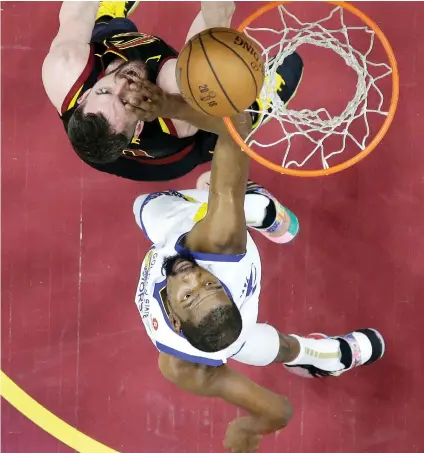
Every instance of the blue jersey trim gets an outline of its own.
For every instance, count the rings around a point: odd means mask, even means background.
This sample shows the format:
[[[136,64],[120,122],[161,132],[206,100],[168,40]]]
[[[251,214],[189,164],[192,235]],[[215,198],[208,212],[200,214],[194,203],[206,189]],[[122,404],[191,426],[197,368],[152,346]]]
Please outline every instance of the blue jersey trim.
[[[217,360],[205,358],[206,357],[193,356],[174,349],[163,344],[159,342],[156,342],[156,346],[158,350],[165,353],[173,356],[182,360],[188,361],[188,362],[206,365],[215,367],[223,365],[225,363],[221,360]]]
[[[244,347],[246,343],[247,342],[243,342],[243,343],[237,352],[231,355],[230,358],[232,358],[236,356],[236,355],[240,353],[240,352]]]
[[[190,254],[193,258],[197,260],[217,262],[240,262],[244,257],[246,253],[234,255],[228,254],[217,254],[209,253],[197,252],[184,248],[180,243],[183,238],[187,233],[186,233],[179,237],[175,245],[175,250],[180,254]]]
[[[158,283],[155,283],[154,288],[153,296],[154,300],[156,300],[162,312],[163,318],[164,318],[166,323],[170,329],[178,335],[183,338],[185,338],[182,332],[179,333],[179,334],[175,331],[174,327],[169,319],[168,315],[166,312],[162,299],[160,295],[160,291],[166,286],[166,279]]]
[[[229,289],[222,280],[218,279],[224,290],[230,299],[233,301],[233,297]]]

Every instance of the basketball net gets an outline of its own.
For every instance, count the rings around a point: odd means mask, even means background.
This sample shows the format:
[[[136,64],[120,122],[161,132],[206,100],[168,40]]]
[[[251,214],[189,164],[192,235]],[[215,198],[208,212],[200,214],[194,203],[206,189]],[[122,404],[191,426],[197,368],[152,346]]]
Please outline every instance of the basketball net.
[[[247,19],[237,30],[242,31],[260,47],[265,63],[265,82],[260,95],[265,107],[263,111],[247,110],[260,115],[261,120],[258,127],[243,141],[228,118],[224,119],[233,137],[252,158],[271,169],[279,172],[296,176],[319,176],[334,173],[349,167],[370,153],[381,140],[387,131],[395,113],[399,94],[399,83],[396,61],[391,47],[383,33],[368,17],[354,7],[343,2],[326,2],[334,6],[328,15],[315,22],[303,22],[285,8],[285,2],[274,2],[263,7]],[[353,98],[339,115],[331,115],[326,108],[295,110],[285,106],[275,91],[277,68],[283,63],[284,59],[304,44],[308,44],[331,50],[341,57],[346,65],[352,69],[357,75],[356,89]],[[277,8],[282,25],[280,30],[268,28],[254,28],[248,24],[273,8]],[[262,137],[260,142],[256,137],[258,132],[264,124],[270,120],[279,125],[282,131],[277,140],[266,141]],[[369,38],[369,45],[364,53],[356,49],[350,44],[349,33],[354,30],[364,32]],[[371,56],[377,34],[386,52],[389,63],[372,61]],[[293,139],[300,136],[308,141],[310,149],[298,160],[293,149]],[[383,93],[378,85],[380,81],[392,75],[392,93],[390,105],[385,105]],[[370,114],[384,116],[385,120],[375,137],[370,137],[370,127],[368,118]],[[332,167],[330,159],[345,152],[347,146],[358,148],[355,156]],[[283,155],[280,166],[263,157],[268,148],[278,146]],[[365,22],[363,26],[346,26],[345,21],[345,8]],[[266,31],[275,34],[276,41],[266,48],[255,34]],[[303,168],[313,157],[316,163],[317,154],[322,168],[311,170]],[[337,135],[342,137],[336,148],[325,145],[328,138]],[[362,121],[361,136],[357,135],[357,126],[353,134],[351,125],[358,121]],[[333,26],[335,18],[341,22],[338,29],[326,28],[326,24],[331,20]],[[250,148],[264,148],[260,154]],[[379,75],[370,75],[371,69]],[[370,95],[373,91],[373,102],[370,102]]]

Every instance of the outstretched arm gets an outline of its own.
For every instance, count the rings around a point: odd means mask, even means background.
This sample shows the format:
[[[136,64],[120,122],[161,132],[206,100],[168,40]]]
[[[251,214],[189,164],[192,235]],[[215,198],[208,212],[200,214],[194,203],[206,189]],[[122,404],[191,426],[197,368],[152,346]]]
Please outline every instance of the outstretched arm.
[[[262,435],[277,431],[287,425],[292,415],[292,406],[287,398],[272,392],[258,385],[247,377],[237,372],[226,365],[215,368],[189,363],[160,352],[159,361],[159,367],[164,377],[188,392],[205,397],[218,397],[248,412],[249,416],[235,419],[229,426],[223,446],[234,453],[250,453],[257,449]]]
[[[247,236],[247,231],[244,207],[245,193],[249,168],[249,157],[242,151],[226,130],[220,136],[215,149],[212,164],[207,216],[203,220],[196,224],[186,237],[186,248],[197,251],[209,253],[236,254],[245,252]],[[242,137],[246,137],[251,129],[251,119],[249,114],[243,113],[233,118],[233,122]]]
[[[222,119],[211,116],[193,109],[180,95],[166,93],[156,85],[146,81],[140,86],[132,83],[131,90],[127,95],[126,102],[137,108],[140,120],[151,121],[158,117],[178,119],[184,120],[200,129],[218,134],[219,138],[214,153],[212,164],[212,172],[207,214],[203,220],[196,224],[186,237],[186,247],[192,250],[206,253],[237,254],[245,252],[247,231],[244,209],[244,202],[249,166],[249,158],[234,141],[228,132]],[[252,128],[250,115],[246,113],[240,113],[232,118],[233,122],[239,133],[243,137],[247,137]]]
[[[59,29],[58,33],[52,42],[49,52],[44,61],[42,71],[43,85],[50,100],[57,110],[60,111],[63,101],[67,94],[83,71],[88,60],[90,49],[89,45],[97,11],[99,2],[90,2],[82,1],[78,2],[70,1],[65,1],[62,5],[59,16]]]

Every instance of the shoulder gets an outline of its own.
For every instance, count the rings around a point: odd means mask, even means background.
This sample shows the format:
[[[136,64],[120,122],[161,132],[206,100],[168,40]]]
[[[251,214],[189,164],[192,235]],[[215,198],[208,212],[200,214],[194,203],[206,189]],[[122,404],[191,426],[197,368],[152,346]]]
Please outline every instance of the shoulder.
[[[179,91],[177,83],[175,71],[176,71],[176,67],[177,59],[175,58],[170,58],[164,63],[159,72],[157,79],[157,85],[163,90],[168,93],[175,94],[175,93],[179,94]]]
[[[176,78],[176,68],[177,58],[171,57],[164,63],[157,77],[156,84],[165,92],[171,94],[180,94]],[[192,137],[199,129],[185,121],[170,118],[173,124],[179,138]]]
[[[90,57],[91,48],[89,44],[85,44],[74,41],[62,41],[57,43],[53,42],[49,52],[44,60],[42,68],[42,80],[46,93],[54,107],[60,112],[63,101],[82,73],[87,65]]]

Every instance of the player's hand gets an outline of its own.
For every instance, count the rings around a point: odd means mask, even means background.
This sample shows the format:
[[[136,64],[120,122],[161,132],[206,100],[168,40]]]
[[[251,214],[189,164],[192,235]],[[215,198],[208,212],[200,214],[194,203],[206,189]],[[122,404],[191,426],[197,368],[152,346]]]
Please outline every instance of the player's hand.
[[[125,94],[124,99],[128,104],[128,108],[135,109],[137,116],[140,121],[145,121],[149,122],[165,115],[167,100],[167,94],[158,86],[146,80],[139,83],[130,83],[130,90]]]
[[[224,448],[228,450],[232,453],[251,453],[257,450],[259,446],[262,436],[251,432],[242,427],[243,423],[243,419],[235,419],[229,424],[223,444]]]

